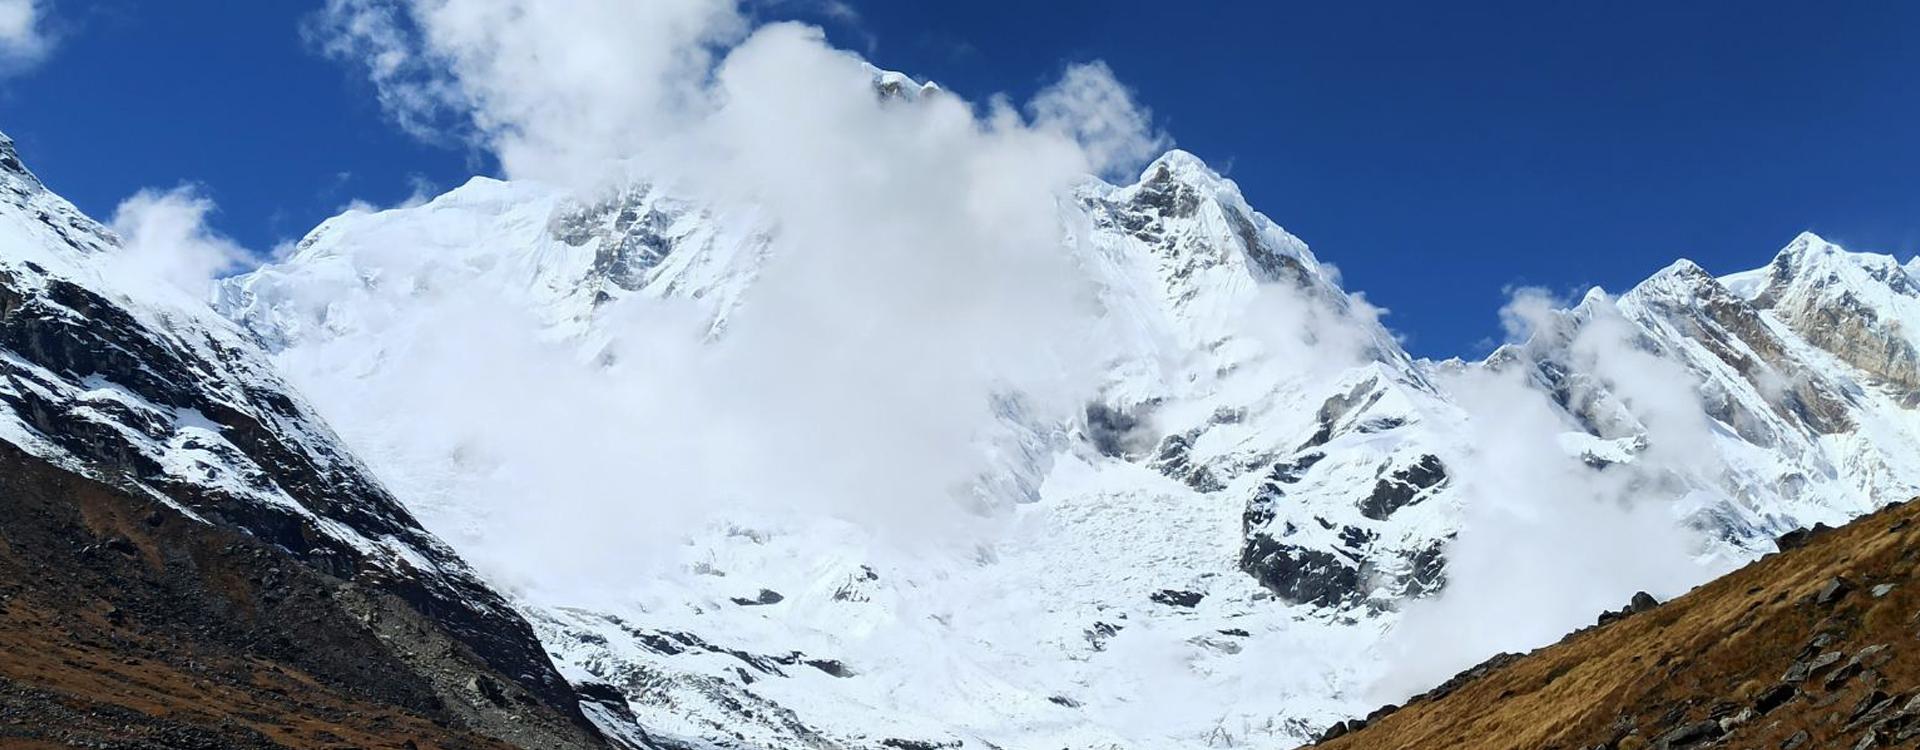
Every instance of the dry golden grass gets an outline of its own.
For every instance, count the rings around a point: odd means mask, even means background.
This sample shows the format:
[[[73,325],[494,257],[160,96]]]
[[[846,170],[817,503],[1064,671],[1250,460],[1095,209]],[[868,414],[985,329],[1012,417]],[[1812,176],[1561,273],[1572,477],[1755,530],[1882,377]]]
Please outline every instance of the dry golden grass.
[[[507,745],[437,725],[420,716],[373,703],[326,686],[299,671],[265,661],[181,652],[179,644],[146,642],[62,613],[47,613],[17,600],[0,615],[0,706],[0,747],[55,747],[71,745],[50,738],[63,736],[95,742],[126,742],[138,746],[165,746],[165,726],[176,725],[224,738],[234,746],[261,744],[294,748],[400,748],[410,741],[421,750],[503,748]]]
[[[1846,730],[1846,716],[1874,682],[1889,695],[1912,695],[1920,686],[1920,648],[1914,620],[1920,597],[1914,574],[1920,551],[1920,503],[1892,507],[1812,539],[1806,546],[1762,559],[1648,612],[1576,634],[1493,671],[1437,700],[1417,701],[1359,731],[1319,745],[1330,750],[1400,750],[1454,748],[1533,750],[1642,746],[1677,724],[1705,719],[1713,704],[1730,701],[1746,707],[1759,692],[1776,685],[1818,632],[1831,632],[1838,639],[1826,649],[1852,654],[1869,645],[1888,644],[1895,656],[1889,664],[1830,693],[1816,689],[1731,732],[1717,747],[1772,748],[1802,729],[1812,736],[1806,748],[1851,747],[1860,729]],[[1830,607],[1813,604],[1810,598],[1836,575],[1852,581],[1855,590]],[[1882,582],[1896,585],[1885,597],[1875,599],[1868,591]],[[1629,725],[1636,733],[1619,737]]]
[[[428,694],[401,675],[383,674],[394,666],[375,637],[339,623],[344,616],[321,604],[331,583],[245,535],[158,512],[154,504],[91,480],[21,458],[17,450],[0,442],[0,748],[88,747],[169,750],[176,748],[417,748],[421,750],[490,750],[510,745],[453,727]],[[290,572],[269,582],[260,576],[279,566]]]

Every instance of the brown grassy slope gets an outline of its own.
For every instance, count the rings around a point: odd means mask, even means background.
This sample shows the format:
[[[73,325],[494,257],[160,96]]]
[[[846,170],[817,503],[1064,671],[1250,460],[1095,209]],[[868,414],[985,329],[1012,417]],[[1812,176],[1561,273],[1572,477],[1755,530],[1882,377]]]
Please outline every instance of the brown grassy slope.
[[[154,502],[46,465],[0,442],[0,748],[78,747],[185,750],[201,748],[502,748],[508,743],[469,733],[433,686],[342,602],[369,599],[350,585],[311,571],[248,535],[194,521]],[[501,712],[532,714],[527,706],[511,706]]]
[[[1329,750],[1382,750],[1459,748],[1523,750],[1662,747],[1797,748],[1912,747],[1920,744],[1920,699],[1920,655],[1915,613],[1920,612],[1920,521],[1920,503],[1894,506],[1813,538],[1802,547],[1771,555],[1652,610],[1572,635],[1560,642],[1500,666],[1436,699],[1419,699],[1357,731],[1318,745]],[[1839,659],[1806,680],[1786,680],[1790,667],[1832,653]],[[1838,576],[1851,583],[1851,591],[1829,603],[1817,602],[1817,594]],[[1869,651],[1859,667],[1847,667],[1864,648],[1885,644],[1885,651]],[[1686,742],[1682,727],[1691,727],[1702,737]],[[1883,583],[1894,587],[1877,598],[1873,589]],[[1792,696],[1773,708],[1766,699],[1786,696]]]

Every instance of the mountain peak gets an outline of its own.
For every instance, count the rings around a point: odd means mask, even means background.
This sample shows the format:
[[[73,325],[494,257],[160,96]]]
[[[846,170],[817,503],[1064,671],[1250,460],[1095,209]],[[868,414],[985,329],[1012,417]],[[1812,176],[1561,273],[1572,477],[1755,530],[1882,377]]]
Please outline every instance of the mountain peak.
[[[1714,278],[1700,265],[1690,259],[1684,258],[1677,260],[1653,275],[1649,280],[1668,278],[1696,282],[1704,280],[1710,281]]]
[[[1845,251],[1837,245],[1810,231],[1802,231],[1791,242],[1777,253],[1773,263],[1777,266],[1783,265],[1792,266],[1801,265],[1814,259],[1831,256]]]
[[[870,64],[864,64],[871,77],[871,85],[882,100],[891,100],[895,99],[907,101],[917,100],[920,96],[930,94],[941,90],[938,85],[930,81],[923,83],[904,73],[886,70]]]
[[[1140,181],[1175,179],[1190,183],[1199,180],[1216,181],[1224,178],[1210,167],[1199,157],[1187,151],[1176,148],[1169,150],[1148,164],[1141,172]]]
[[[1832,246],[1832,243],[1816,233],[1810,230],[1802,230],[1789,244],[1789,248],[1800,246]]]
[[[35,176],[28,170],[18,154],[14,141],[3,132],[0,132],[0,178],[11,177],[24,181],[28,187],[37,187],[41,184]]]

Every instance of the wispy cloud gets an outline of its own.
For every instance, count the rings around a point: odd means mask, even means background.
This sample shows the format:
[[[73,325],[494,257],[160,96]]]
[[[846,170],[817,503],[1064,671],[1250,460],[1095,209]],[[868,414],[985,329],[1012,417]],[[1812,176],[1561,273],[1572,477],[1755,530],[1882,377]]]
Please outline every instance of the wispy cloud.
[[[250,256],[240,245],[210,227],[206,219],[215,209],[215,203],[190,184],[168,190],[146,189],[123,201],[115,210],[109,227],[122,238],[122,246],[113,263],[104,266],[122,280],[122,288],[141,289],[167,294],[183,292],[197,299],[207,295],[215,278],[247,264]]]
[[[0,76],[18,72],[37,64],[49,54],[54,46],[54,40],[47,27],[45,15],[46,8],[41,0],[0,0]]]

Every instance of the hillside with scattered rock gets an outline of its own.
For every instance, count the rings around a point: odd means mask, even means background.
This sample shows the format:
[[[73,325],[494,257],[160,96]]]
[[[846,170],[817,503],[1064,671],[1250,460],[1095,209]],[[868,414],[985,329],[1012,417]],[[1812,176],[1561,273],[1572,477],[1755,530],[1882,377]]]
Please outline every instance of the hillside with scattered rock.
[[[1711,748],[1795,749],[1910,747],[1920,744],[1920,587],[1914,579],[1920,560],[1920,503],[1891,506],[1841,528],[1793,532],[1778,540],[1782,550],[1662,605],[1640,596],[1623,611],[1602,614],[1599,623],[1528,655],[1501,655],[1396,708],[1388,706],[1365,718],[1335,725],[1316,747],[1326,750],[1407,750],[1437,748],[1604,750]]]

